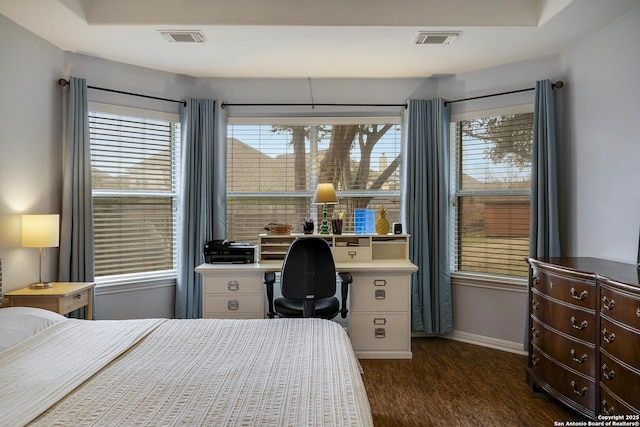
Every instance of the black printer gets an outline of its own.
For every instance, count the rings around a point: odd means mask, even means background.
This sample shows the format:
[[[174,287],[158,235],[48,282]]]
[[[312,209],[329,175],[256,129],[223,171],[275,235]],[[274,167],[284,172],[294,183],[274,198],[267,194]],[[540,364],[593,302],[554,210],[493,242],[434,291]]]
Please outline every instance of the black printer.
[[[257,246],[245,243],[229,241],[225,239],[226,240],[213,240],[206,243],[203,249],[205,263],[252,263],[256,262],[256,258]]]

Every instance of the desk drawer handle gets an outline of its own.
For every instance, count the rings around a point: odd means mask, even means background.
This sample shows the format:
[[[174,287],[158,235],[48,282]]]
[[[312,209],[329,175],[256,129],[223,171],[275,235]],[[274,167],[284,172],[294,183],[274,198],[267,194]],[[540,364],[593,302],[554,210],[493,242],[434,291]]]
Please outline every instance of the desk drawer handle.
[[[577,324],[577,320],[576,318],[572,316],[571,319],[572,326],[576,329],[581,330],[583,330],[588,327],[588,322],[587,320],[583,320],[580,324]]]
[[[239,282],[234,280],[228,282],[228,290],[231,291],[238,291],[239,289]]]
[[[386,290],[382,289],[378,289],[376,290],[375,291],[375,299],[382,300],[386,298]]]
[[[580,396],[584,396],[588,391],[588,387],[584,387],[580,390],[578,390],[577,385],[575,381],[571,381],[571,383],[570,384],[573,389],[573,392],[578,395]]]
[[[74,299],[79,300],[81,299],[81,294],[77,294],[73,296]]]
[[[570,290],[573,299],[582,300],[588,297],[588,292],[587,290],[583,290],[578,296],[576,292],[576,289],[572,287]]]
[[[612,299],[610,300],[605,296],[604,295],[602,299],[603,307],[608,310],[612,310],[614,308],[615,304],[615,300]]]
[[[375,338],[385,338],[386,336],[386,332],[385,328],[375,328],[374,332]]]
[[[357,251],[348,251],[348,256],[352,259],[357,255]]]
[[[603,399],[601,403],[602,405],[602,411],[604,415],[615,415],[615,407],[613,406],[606,407],[608,406],[606,399]]]
[[[581,364],[586,362],[588,360],[588,356],[587,354],[583,354],[579,359],[577,356],[577,352],[573,349],[571,349],[570,352],[571,355],[573,360],[574,361]]]
[[[238,300],[229,300],[228,303],[228,310],[238,310],[239,308],[239,304]]]
[[[387,281],[384,279],[375,279],[373,283],[375,287],[376,286],[385,286],[387,285]]]
[[[608,336],[607,337],[608,332],[606,328],[602,330],[602,332],[604,341],[608,343],[613,343],[615,339],[616,336],[615,333],[612,333]]]
[[[603,374],[604,378],[608,380],[612,380],[615,376],[615,372],[613,369],[608,372],[607,373],[608,368],[609,367],[605,364],[602,365]]]
[[[374,318],[373,320],[373,324],[376,325],[386,325],[386,322],[387,324],[386,318]]]

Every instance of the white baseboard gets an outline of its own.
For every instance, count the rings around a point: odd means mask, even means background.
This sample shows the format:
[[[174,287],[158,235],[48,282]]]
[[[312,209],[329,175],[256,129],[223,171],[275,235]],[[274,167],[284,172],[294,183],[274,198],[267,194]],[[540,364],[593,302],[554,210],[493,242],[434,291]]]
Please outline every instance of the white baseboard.
[[[513,342],[464,332],[455,330],[450,334],[445,335],[444,338],[495,349],[526,356],[528,353],[524,350],[522,342]]]

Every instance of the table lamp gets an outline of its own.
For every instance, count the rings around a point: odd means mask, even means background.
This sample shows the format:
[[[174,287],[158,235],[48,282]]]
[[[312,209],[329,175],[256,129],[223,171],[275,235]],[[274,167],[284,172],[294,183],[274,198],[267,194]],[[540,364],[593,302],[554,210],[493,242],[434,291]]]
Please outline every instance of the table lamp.
[[[319,234],[329,234],[329,225],[327,219],[328,212],[327,207],[328,204],[337,204],[338,202],[337,197],[333,183],[319,183],[317,187],[313,202],[315,204],[323,204],[323,219],[321,223],[320,230]]]
[[[30,288],[35,289],[52,288],[52,282],[42,282],[42,268],[43,248],[50,247],[58,247],[59,243],[59,214],[50,214],[48,215],[22,215],[22,247],[35,247],[39,248],[39,282],[31,284]]]

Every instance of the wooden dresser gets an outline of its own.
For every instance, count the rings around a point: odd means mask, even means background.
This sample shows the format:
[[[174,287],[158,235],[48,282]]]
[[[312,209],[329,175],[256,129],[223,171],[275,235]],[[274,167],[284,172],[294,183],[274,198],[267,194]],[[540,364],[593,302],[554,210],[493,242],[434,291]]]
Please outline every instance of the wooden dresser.
[[[593,258],[529,258],[529,311],[530,319],[527,382],[534,389],[540,387],[565,404],[585,416],[595,418],[600,415],[640,414],[640,285],[638,268],[634,265]]]

